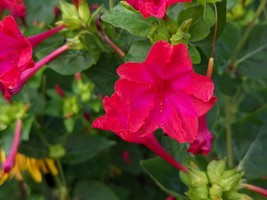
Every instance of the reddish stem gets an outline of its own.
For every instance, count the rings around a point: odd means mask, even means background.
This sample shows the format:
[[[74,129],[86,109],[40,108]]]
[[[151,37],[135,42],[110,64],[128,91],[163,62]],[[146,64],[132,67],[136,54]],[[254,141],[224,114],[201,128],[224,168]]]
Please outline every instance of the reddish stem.
[[[39,70],[45,65],[47,64],[59,55],[68,49],[70,47],[66,44],[65,44],[54,51],[36,63],[34,67],[30,68],[22,73],[21,78],[22,82],[24,83],[29,79]]]
[[[124,57],[125,55],[125,54],[118,46],[113,43],[107,35],[106,35],[101,26],[101,15],[99,15],[96,20],[96,26],[102,38],[107,42],[109,46],[115,50],[120,56]]]
[[[12,168],[14,166],[16,155],[17,153],[20,140],[21,130],[22,123],[20,119],[18,119],[16,123],[16,127],[14,139],[10,152],[7,159],[6,160],[3,164],[2,166],[4,173],[8,173]]]
[[[60,26],[55,27],[45,32],[35,35],[28,37],[28,39],[32,46],[33,47],[37,46],[37,45],[46,39],[50,37],[56,33],[60,31],[66,27],[64,25],[60,25]]]
[[[186,173],[188,172],[188,169],[184,166],[181,164],[170,155],[160,144],[154,135],[155,134],[151,134],[145,137],[143,142],[141,143],[144,145],[148,148],[153,152],[159,156],[170,164],[177,169],[182,171]]]
[[[17,94],[22,88],[25,83],[39,70],[45,65],[47,64],[59,55],[68,49],[70,47],[66,44],[65,44],[54,51],[36,63],[34,67],[30,68],[22,73],[20,79],[20,83],[17,87],[12,90],[12,95]]]
[[[244,184],[246,183],[242,184],[244,187],[245,188],[249,190],[260,194],[266,197],[267,197],[267,190],[263,188],[256,186],[248,184]]]

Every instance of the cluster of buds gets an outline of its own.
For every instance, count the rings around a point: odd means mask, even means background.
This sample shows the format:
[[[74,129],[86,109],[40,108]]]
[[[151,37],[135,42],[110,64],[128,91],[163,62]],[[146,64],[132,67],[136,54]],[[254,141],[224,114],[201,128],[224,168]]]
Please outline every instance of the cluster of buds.
[[[206,172],[201,170],[195,163],[191,162],[188,167],[188,173],[180,172],[181,180],[188,186],[189,190],[185,193],[190,199],[199,200],[221,200],[225,199],[238,200],[252,200],[248,195],[238,192],[239,189],[242,188],[242,182],[243,172],[238,170],[237,168],[231,169],[230,170],[226,169],[226,164],[225,160],[218,160],[220,161],[213,160],[208,164]]]

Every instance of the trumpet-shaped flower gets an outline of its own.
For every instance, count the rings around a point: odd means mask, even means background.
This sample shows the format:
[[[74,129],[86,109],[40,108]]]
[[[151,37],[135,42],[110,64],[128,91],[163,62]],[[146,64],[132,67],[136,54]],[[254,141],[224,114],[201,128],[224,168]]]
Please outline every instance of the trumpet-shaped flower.
[[[46,59],[35,64],[32,58],[32,48],[47,38],[51,36],[64,28],[63,26],[59,26],[43,33],[26,38],[21,32],[15,20],[12,16],[7,16],[4,20],[0,22],[0,39],[2,42],[0,49],[0,89],[7,100],[10,100],[11,96],[19,91],[22,87],[25,82],[25,76],[29,77],[29,74],[37,71],[36,69],[44,65],[52,59],[50,55],[50,60]],[[53,54],[53,58],[56,56]],[[59,53],[57,50],[57,54]]]
[[[118,135],[123,139],[130,142],[140,143],[145,145],[155,152],[156,141],[152,136],[157,129],[161,129],[169,136],[181,143],[188,142],[193,142],[198,135],[199,129],[199,117],[207,113],[216,101],[216,97],[213,96],[214,85],[210,79],[204,76],[197,74],[193,71],[192,65],[186,45],[180,44],[173,46],[164,41],[159,41],[152,47],[146,60],[142,63],[127,63],[123,64],[117,69],[120,79],[116,82],[114,94],[110,97],[105,97],[103,103],[106,114],[93,122],[93,127],[102,129],[112,131]]]
[[[104,107],[107,113],[102,117],[96,119],[93,126],[118,133],[123,138],[131,137],[129,133],[139,133],[133,137],[139,138],[152,133],[156,130],[160,128],[168,135],[181,143],[194,141],[198,134],[198,118],[208,112],[217,99],[213,95],[214,85],[210,79],[204,76],[197,74],[193,71],[192,65],[186,45],[180,44],[173,46],[166,42],[160,41],[155,44],[150,51],[146,60],[142,63],[126,63],[121,65],[117,70],[120,77],[115,86],[115,93],[110,97],[105,97],[104,102]]]
[[[139,10],[142,15],[146,18],[150,17],[148,16],[153,16],[157,18],[163,18],[165,15],[167,7],[168,7],[176,3],[183,2],[191,2],[191,0],[126,0],[129,4],[137,10]]]

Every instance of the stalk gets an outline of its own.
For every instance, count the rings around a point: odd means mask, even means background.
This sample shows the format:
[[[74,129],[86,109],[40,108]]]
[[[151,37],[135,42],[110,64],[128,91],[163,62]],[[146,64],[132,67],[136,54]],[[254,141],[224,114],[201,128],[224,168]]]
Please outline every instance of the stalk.
[[[267,197],[267,190],[263,188],[256,186],[248,184],[243,183],[243,185],[242,183],[243,187],[249,190],[260,194],[266,197]]]
[[[31,44],[33,48],[34,47],[38,45],[38,44],[42,42],[46,39],[50,37],[56,33],[60,31],[66,27],[63,25],[59,25],[61,26],[58,26],[47,31],[36,35],[31,36],[27,38]]]
[[[2,166],[4,173],[8,173],[12,168],[14,166],[15,160],[19,145],[20,141],[21,129],[22,123],[20,119],[18,119],[16,123],[16,127],[14,139],[10,152],[7,159],[5,161]]]
[[[189,172],[188,171],[188,169],[184,166],[181,164],[170,155],[160,144],[155,137],[154,134],[151,134],[145,137],[143,142],[141,143],[144,145],[153,152],[159,156],[170,164],[177,169],[183,171],[185,173]]]

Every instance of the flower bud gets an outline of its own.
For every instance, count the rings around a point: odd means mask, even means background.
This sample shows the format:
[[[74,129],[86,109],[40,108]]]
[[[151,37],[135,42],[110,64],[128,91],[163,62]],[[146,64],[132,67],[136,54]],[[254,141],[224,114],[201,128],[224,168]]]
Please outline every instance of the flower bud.
[[[222,188],[216,184],[213,184],[209,189],[209,191],[211,199],[222,200]]]
[[[56,159],[61,158],[65,155],[66,152],[64,148],[61,144],[55,144],[57,145],[53,145],[49,147],[49,156]]]
[[[88,6],[87,1],[83,0],[85,1],[79,1],[78,12],[78,14],[81,20],[83,20],[86,24],[90,18],[90,11]]]
[[[205,200],[209,199],[209,194],[207,185],[201,185],[203,186],[195,187],[190,187],[189,191],[186,193],[189,198],[193,200]]]
[[[215,160],[211,161],[207,167],[207,175],[209,179],[210,183],[216,183],[218,179],[225,170],[226,169],[226,165],[225,160],[220,160],[218,161]]]
[[[82,23],[80,19],[76,8],[75,5],[68,3],[64,1],[61,1],[60,3],[60,7],[59,7],[62,14],[63,22],[60,22],[60,24],[64,24],[65,25],[70,29],[79,29],[82,25]]]
[[[228,191],[236,189],[240,184],[242,180],[243,173],[238,172],[237,169],[231,169],[233,170],[228,170],[222,173],[222,174],[217,182],[218,185],[222,187],[224,191]]]

